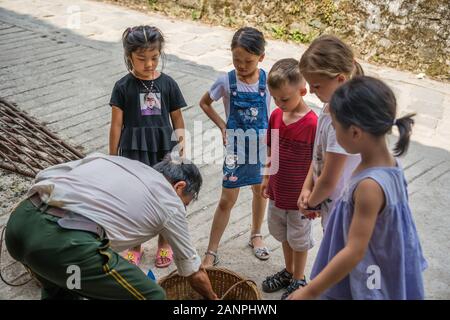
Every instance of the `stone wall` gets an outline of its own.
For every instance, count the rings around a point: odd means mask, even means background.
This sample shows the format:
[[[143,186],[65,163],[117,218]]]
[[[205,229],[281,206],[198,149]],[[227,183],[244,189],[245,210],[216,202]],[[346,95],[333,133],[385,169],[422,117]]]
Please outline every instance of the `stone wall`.
[[[337,35],[342,38],[353,47],[358,57],[368,61],[411,71],[415,73],[424,73],[433,78],[450,81],[450,0],[320,0],[264,0],[258,1],[250,0],[109,0],[118,3],[125,3],[132,6],[145,6],[148,10],[157,11],[170,15],[236,28],[245,25],[258,27],[271,37],[305,43],[309,42],[320,34],[329,33]]]

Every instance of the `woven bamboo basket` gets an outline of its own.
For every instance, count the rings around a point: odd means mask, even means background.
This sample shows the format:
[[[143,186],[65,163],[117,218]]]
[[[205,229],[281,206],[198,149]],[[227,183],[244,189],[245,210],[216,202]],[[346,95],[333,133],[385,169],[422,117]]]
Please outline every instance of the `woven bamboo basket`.
[[[254,281],[245,279],[236,273],[224,268],[212,267],[205,269],[211,282],[212,287],[214,291],[221,300],[261,300],[261,294]],[[159,280],[159,284],[166,292],[167,299],[172,300],[200,300],[204,298],[192,289],[186,277],[181,276],[175,271]]]

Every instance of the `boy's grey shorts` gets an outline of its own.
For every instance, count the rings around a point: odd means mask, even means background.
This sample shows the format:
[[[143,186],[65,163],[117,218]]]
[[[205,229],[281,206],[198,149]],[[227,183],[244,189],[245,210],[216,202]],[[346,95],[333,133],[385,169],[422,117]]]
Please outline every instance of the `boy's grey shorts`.
[[[288,241],[291,248],[295,251],[300,252],[310,250],[314,245],[314,241],[312,235],[312,224],[310,219],[302,219],[303,216],[299,210],[288,210],[277,208],[272,200],[269,200],[268,215],[268,226],[270,234],[277,240],[281,242]]]

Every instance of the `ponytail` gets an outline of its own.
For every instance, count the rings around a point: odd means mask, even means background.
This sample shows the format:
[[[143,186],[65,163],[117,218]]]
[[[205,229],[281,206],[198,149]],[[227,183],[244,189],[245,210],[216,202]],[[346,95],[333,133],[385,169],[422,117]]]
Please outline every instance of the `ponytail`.
[[[361,65],[360,65],[355,59],[353,63],[354,65],[354,69],[352,73],[352,77],[357,76],[364,76],[364,71]]]
[[[411,118],[416,114],[412,113],[395,120],[394,125],[397,125],[399,132],[399,139],[396,144],[394,150],[394,155],[397,157],[403,155],[408,149],[410,142],[410,138],[412,131],[412,127],[414,124],[414,119]]]
[[[416,114],[409,114],[395,120],[397,108],[396,99],[392,89],[380,80],[372,77],[364,76],[355,76],[337,89],[334,93],[329,103],[330,111],[344,128],[348,128],[353,125],[376,137],[381,137],[391,132],[393,126],[397,126],[399,131],[399,139],[394,148],[394,156],[401,156],[406,153],[410,142],[410,138],[414,121],[412,118]]]
[[[133,69],[133,67],[131,59],[131,52],[127,52],[126,48],[125,48],[125,44],[129,34],[132,32],[133,28],[127,27],[129,28],[126,28],[122,35],[122,40],[123,46],[125,50],[124,59],[125,64],[128,71],[131,72]]]

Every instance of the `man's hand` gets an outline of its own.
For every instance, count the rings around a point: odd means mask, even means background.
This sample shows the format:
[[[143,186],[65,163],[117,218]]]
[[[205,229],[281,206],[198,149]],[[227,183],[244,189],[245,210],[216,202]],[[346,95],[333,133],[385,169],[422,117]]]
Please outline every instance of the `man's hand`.
[[[214,292],[212,288],[211,283],[205,269],[201,266],[199,270],[188,277],[188,280],[192,288],[201,295],[205,298],[209,300],[218,300],[217,296]]]

